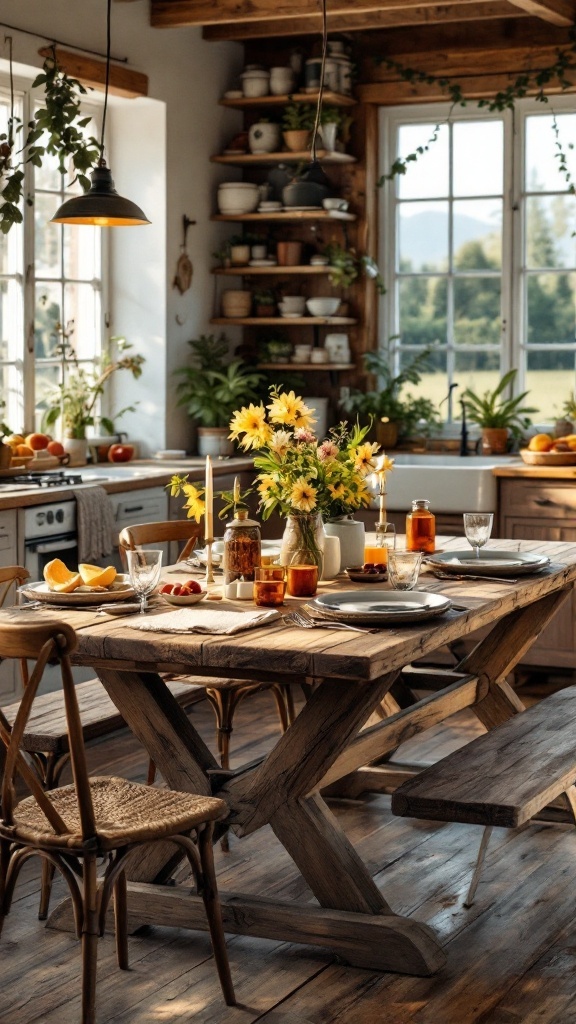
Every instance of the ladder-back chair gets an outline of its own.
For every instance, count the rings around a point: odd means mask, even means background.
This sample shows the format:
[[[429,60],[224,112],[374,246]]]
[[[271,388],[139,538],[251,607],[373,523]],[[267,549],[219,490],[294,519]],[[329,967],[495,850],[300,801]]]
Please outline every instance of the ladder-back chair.
[[[155,788],[116,777],[88,777],[80,712],[69,657],[78,642],[71,626],[57,621],[28,619],[21,623],[2,624],[0,631],[0,658],[32,659],[35,663],[12,727],[0,710],[0,737],[7,749],[2,789],[2,819],[0,823],[0,931],[8,913],[20,869],[29,856],[38,855],[62,873],[71,893],[77,933],[82,942],[82,1024],[95,1024],[97,938],[103,934],[108,906],[114,895],[117,958],[120,969],[128,969],[126,869],[133,851],[146,843],[173,841],[187,856],[204,903],[216,964],[226,1004],[234,1005],[235,1000],[227,954],[213,862],[212,837],[214,822],[227,814],[225,801],[211,797]],[[47,660],[59,661],[74,783],[46,792],[28,763],[22,743]],[[15,782],[18,774],[32,794],[17,802]],[[97,876],[97,858],[105,858],[106,865],[100,880]]]
[[[227,770],[230,766],[230,739],[235,711],[239,703],[248,695],[264,690],[270,690],[274,697],[279,715],[281,728],[284,732],[293,718],[294,712],[289,685],[275,682],[262,682],[233,679],[220,679],[197,676],[186,676],[186,680],[204,693],[214,712],[216,719],[218,750],[222,767]],[[119,537],[120,549],[126,551],[149,545],[156,545],[170,541],[188,541],[179,556],[179,561],[186,560],[201,533],[200,527],[185,520],[176,520],[171,522],[161,522],[133,525],[122,530]]]

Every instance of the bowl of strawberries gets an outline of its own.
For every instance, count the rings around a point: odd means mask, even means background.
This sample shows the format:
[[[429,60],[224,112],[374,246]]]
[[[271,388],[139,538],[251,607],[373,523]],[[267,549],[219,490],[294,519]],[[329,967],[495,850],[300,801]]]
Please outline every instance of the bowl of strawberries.
[[[173,605],[193,605],[205,598],[207,594],[207,590],[202,588],[201,584],[196,580],[188,580],[183,584],[178,583],[162,582],[158,592],[167,602]]]

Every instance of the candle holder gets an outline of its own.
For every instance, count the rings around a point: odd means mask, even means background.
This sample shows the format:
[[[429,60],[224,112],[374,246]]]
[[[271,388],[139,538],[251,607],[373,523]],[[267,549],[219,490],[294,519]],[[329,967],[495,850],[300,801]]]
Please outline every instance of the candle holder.
[[[205,573],[204,581],[207,585],[215,582],[213,571],[212,552],[212,547],[214,540],[213,538],[205,539],[206,561],[206,575]]]

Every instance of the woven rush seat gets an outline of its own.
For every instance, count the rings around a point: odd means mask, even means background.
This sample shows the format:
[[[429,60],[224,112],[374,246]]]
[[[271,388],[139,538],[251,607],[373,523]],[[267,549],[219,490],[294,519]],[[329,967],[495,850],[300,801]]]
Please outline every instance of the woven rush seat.
[[[143,842],[190,831],[200,823],[217,820],[227,813],[226,803],[218,798],[159,789],[116,777],[91,777],[88,782],[93,804],[99,851],[103,852],[136,842]],[[50,825],[34,797],[25,798],[14,810],[14,824],[9,827],[0,824],[0,836],[17,842],[69,850],[81,849],[84,843],[78,809],[77,792],[73,784],[50,791],[50,801],[71,831],[59,836]]]

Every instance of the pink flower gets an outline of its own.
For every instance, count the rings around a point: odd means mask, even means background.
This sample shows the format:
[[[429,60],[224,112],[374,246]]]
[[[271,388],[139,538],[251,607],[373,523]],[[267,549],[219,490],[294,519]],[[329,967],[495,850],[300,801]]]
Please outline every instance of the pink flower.
[[[294,439],[299,442],[308,443],[312,443],[316,441],[316,438],[314,434],[306,428],[301,427],[294,430]]]
[[[338,454],[339,450],[336,444],[332,441],[326,440],[318,447],[318,457],[321,461],[325,461],[331,458],[335,458]]]

